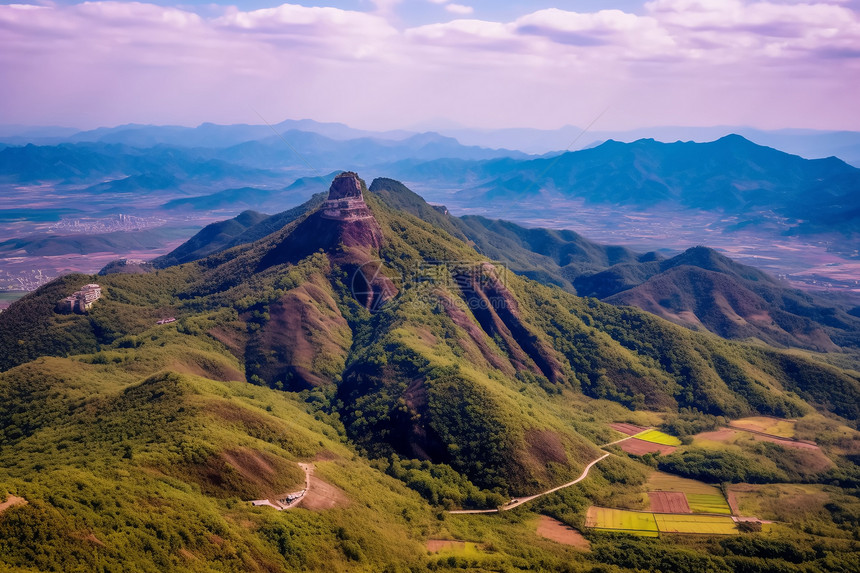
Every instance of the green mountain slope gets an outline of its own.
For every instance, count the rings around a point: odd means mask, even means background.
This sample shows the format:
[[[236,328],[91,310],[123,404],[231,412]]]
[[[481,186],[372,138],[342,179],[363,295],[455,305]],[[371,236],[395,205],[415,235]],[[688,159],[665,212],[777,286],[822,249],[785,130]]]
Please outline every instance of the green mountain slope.
[[[857,347],[860,321],[849,313],[851,302],[827,301],[814,294],[797,290],[754,268],[735,262],[711,249],[696,247],[666,261],[647,263],[622,263],[597,273],[576,277],[574,284],[580,294],[597,297],[613,304],[632,305],[682,325],[695,329],[705,329],[730,339],[756,338],[773,345],[806,348],[821,351],[833,351],[842,346]]]
[[[207,570],[216,563],[225,570],[368,571],[460,567],[460,560],[428,557],[423,542],[432,536],[481,536],[481,560],[461,564],[477,570],[589,568],[594,558],[538,542],[513,511],[486,520],[480,534],[459,517],[438,515],[438,507],[485,507],[571,481],[602,454],[598,446],[617,439],[607,422],[644,420],[653,414],[636,410],[678,412],[680,408],[732,418],[756,413],[789,416],[826,414],[854,426],[860,412],[860,381],[855,374],[796,355],[724,341],[708,333],[695,333],[635,309],[582,298],[506,271],[455,235],[394,205],[397,188],[371,194],[353,173],[336,177],[329,201],[264,237],[190,262],[139,275],[115,274],[97,278],[104,294],[86,315],[55,313],[55,303],[94,278],[78,275],[64,277],[12,304],[0,319],[0,486],[30,502],[0,514],[0,562],[19,568],[89,570],[130,564],[126,570]],[[595,471],[595,489],[572,492],[581,513],[588,499],[613,499],[612,488],[641,483],[634,463],[620,458]],[[325,492],[305,510],[280,512],[247,504],[252,499],[281,496],[302,487],[297,462],[316,464],[314,490]]]

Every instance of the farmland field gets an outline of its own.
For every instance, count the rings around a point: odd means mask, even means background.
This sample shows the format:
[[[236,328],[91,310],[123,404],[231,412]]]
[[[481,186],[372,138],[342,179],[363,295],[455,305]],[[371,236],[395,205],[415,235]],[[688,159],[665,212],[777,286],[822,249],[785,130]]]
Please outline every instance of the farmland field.
[[[681,441],[677,438],[654,429],[650,429],[636,435],[635,438],[645,441],[668,446],[681,446]]]
[[[660,533],[677,533],[723,535],[732,535],[738,533],[737,526],[731,517],[695,515],[655,514],[654,516]]]
[[[656,443],[637,439],[632,437],[617,444],[623,451],[633,455],[642,455],[650,453],[658,453],[665,455],[669,454],[675,451],[676,447]]]
[[[655,491],[647,493],[650,500],[651,510],[656,513],[692,513],[687,498],[683,492],[674,492]]]
[[[732,511],[723,495],[721,494],[701,494],[689,493],[686,497],[692,513],[709,513],[731,515]]]
[[[738,533],[737,527],[733,519],[728,516],[680,514],[659,514],[607,508],[593,506],[588,509],[586,520],[586,526],[597,530],[623,532],[636,535],[653,537],[665,533],[719,535],[732,535]]]
[[[827,490],[826,486],[819,485],[791,484],[735,484],[730,486],[729,493],[736,501],[741,515],[755,515],[761,518],[783,521],[790,521],[794,519],[814,518],[827,512],[825,506],[830,500],[830,495]]]
[[[716,487],[697,480],[689,479],[658,471],[656,471],[651,474],[647,483],[647,489],[653,491],[682,491],[688,495],[693,494],[704,494],[721,495],[720,490]]]
[[[729,425],[733,427],[764,433],[780,437],[791,438],[795,436],[795,422],[790,420],[779,419],[762,416],[757,416],[733,420]]]
[[[634,435],[644,431],[649,428],[628,423],[613,423],[609,425],[613,429],[621,433],[628,435]]]
[[[540,536],[562,544],[571,546],[588,551],[590,548],[590,543],[582,534],[565,524],[549,517],[541,515],[537,523],[536,532]]]
[[[651,536],[657,536],[658,530],[654,514],[645,512],[638,512],[592,506],[588,510],[586,518],[586,526],[600,530],[621,531],[638,535]]]

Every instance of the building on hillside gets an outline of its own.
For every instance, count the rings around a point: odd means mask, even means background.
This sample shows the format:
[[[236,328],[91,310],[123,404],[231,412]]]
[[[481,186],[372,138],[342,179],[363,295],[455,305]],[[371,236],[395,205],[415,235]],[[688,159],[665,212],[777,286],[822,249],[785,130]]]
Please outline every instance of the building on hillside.
[[[86,285],[72,295],[62,300],[60,306],[61,310],[67,312],[71,312],[86,313],[92,307],[93,303],[101,297],[101,286],[95,283]]]

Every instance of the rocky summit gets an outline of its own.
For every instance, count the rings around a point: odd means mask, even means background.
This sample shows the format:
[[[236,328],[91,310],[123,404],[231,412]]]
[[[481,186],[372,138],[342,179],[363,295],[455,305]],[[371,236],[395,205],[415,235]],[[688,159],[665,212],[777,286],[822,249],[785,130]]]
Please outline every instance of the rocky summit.
[[[363,198],[361,180],[355,172],[345,172],[335,177],[330,187],[328,198],[322,208],[322,218],[346,221],[373,218]]]

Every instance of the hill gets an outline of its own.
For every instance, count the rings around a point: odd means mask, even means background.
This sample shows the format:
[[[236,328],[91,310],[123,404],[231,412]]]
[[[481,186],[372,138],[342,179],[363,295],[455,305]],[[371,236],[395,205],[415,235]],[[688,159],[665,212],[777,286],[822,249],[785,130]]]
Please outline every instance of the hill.
[[[632,305],[692,329],[706,329],[727,338],[737,339],[756,338],[776,346],[792,346],[823,351],[837,350],[839,346],[857,347],[860,328],[858,318],[850,314],[852,301],[824,300],[815,294],[797,290],[752,267],[739,264],[711,249],[696,247],[665,261],[642,264],[623,263],[595,274],[580,276],[573,282],[581,295],[595,296],[613,304]]]
[[[741,222],[762,222],[799,233],[829,232],[835,230],[851,233],[857,224],[857,190],[860,186],[860,170],[834,157],[810,160],[755,144],[737,135],[730,135],[708,143],[679,142],[663,143],[646,138],[627,144],[610,140],[596,147],[551,157],[522,160],[502,159],[482,161],[407,163],[392,166],[399,178],[410,181],[433,180],[439,184],[468,186],[460,193],[459,200],[470,204],[490,200],[536,198],[542,193],[571,198],[581,198],[589,203],[633,206],[641,209],[658,205],[718,212],[742,216]]]
[[[855,304],[851,300],[826,299],[793,288],[755,268],[740,264],[708,248],[695,247],[665,261],[658,253],[637,253],[626,248],[595,243],[574,232],[522,227],[511,222],[474,216],[454,217],[444,209],[431,206],[400,182],[386,178],[377,178],[369,189],[393,207],[409,213],[465,242],[482,255],[504,263],[513,272],[546,284],[557,285],[572,293],[601,299],[616,305],[632,305],[694,330],[707,330],[729,339],[759,339],[773,345],[832,351],[842,347],[856,347],[860,341],[860,318],[849,313]],[[252,242],[267,233],[249,234],[223,241],[211,238],[210,234],[223,223],[217,223],[204,230],[173,253],[187,253],[178,257],[172,253],[155,261],[157,265],[195,260],[229,247]],[[309,205],[280,215],[274,220],[282,225],[310,209]],[[268,223],[262,230],[270,232],[276,227]],[[233,226],[241,223],[235,219],[222,224]]]
[[[225,568],[231,570],[336,570],[587,569],[599,563],[624,565],[612,548],[617,542],[596,535],[593,556],[538,541],[519,511],[478,519],[443,514],[442,507],[495,507],[514,496],[536,493],[571,481],[603,453],[598,446],[618,439],[608,422],[659,419],[657,412],[704,419],[762,414],[832,420],[855,426],[860,412],[860,381],[855,374],[796,354],[725,341],[710,334],[692,332],[638,310],[585,299],[507,272],[454,235],[393,204],[411,204],[431,218],[443,212],[421,205],[384,180],[367,188],[355,173],[336,176],[325,201],[255,241],[144,274],[68,275],[13,303],[0,317],[0,485],[28,502],[0,515],[0,562],[22,569],[124,567],[145,570]],[[621,456],[597,465],[589,484],[552,498],[540,510],[573,521],[589,503],[635,497],[645,475],[640,463]],[[293,512],[250,506],[252,499],[284,496],[302,486],[298,462],[316,465],[309,492],[326,492]],[[644,556],[662,552],[689,566],[721,556],[718,544],[688,549],[661,540],[633,551]],[[56,313],[56,302],[95,279],[104,293],[87,314]],[[476,559],[427,555],[426,540],[470,538],[481,545]],[[832,527],[821,546],[832,559],[853,552],[848,525]],[[852,484],[851,463],[835,452],[833,468],[816,479]],[[266,221],[248,213],[244,233]],[[763,449],[757,456],[772,461],[780,452]],[[699,451],[684,460],[705,464]]]

